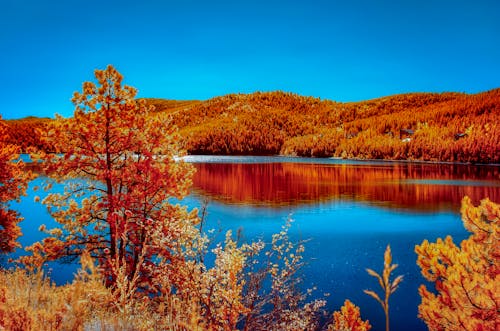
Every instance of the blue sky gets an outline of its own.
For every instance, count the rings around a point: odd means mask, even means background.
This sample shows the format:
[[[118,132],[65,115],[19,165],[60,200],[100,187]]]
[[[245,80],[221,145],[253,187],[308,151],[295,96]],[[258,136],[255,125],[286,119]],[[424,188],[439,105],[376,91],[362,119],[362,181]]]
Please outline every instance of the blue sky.
[[[18,118],[31,115],[52,117],[56,113],[69,117],[74,109],[70,101],[73,92],[81,89],[82,82],[93,78],[93,70],[113,63],[125,77],[125,82],[139,89],[139,96],[173,99],[205,99],[230,93],[281,90],[341,101],[354,101],[407,92],[432,92],[453,91],[473,93],[500,87],[500,1],[403,0],[391,1],[362,0],[328,1],[313,0],[293,1],[259,0],[247,1],[145,0],[141,1],[67,0],[0,0],[0,86],[2,105],[0,113],[5,118]]]

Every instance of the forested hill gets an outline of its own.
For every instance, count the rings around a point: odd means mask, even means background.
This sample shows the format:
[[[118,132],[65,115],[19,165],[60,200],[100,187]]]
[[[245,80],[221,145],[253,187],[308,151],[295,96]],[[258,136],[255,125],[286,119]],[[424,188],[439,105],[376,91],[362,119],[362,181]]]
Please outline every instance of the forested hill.
[[[152,115],[171,120],[180,130],[183,145],[190,154],[255,155],[288,155],[322,157],[337,157],[375,159],[394,159],[486,163],[500,163],[500,88],[490,91],[472,95],[460,93],[417,93],[397,95],[362,102],[342,103],[283,92],[273,92],[246,94],[233,94],[202,101],[177,101],[158,99],[146,99],[147,103],[156,106]],[[19,135],[25,125],[43,128],[46,122],[35,123],[31,121],[9,121],[16,142],[26,147],[26,143]],[[30,137],[30,145],[36,145],[31,141],[35,138]]]
[[[473,95],[455,93],[418,93],[398,95],[354,103],[341,103],[282,92],[243,94],[233,94],[175,108],[174,112],[157,100],[148,100],[161,113],[168,113],[184,138],[183,144],[190,154],[240,154],[245,155],[276,154],[321,157],[338,157],[380,159],[408,159],[492,163],[500,163],[500,88],[486,92]]]

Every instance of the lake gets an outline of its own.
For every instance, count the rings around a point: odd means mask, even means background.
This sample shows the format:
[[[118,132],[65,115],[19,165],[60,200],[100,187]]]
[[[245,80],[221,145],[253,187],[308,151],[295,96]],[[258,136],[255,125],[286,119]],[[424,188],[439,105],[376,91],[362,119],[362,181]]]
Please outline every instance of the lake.
[[[476,205],[485,196],[496,202],[500,202],[500,167],[447,164],[432,164],[273,157],[241,157],[189,156],[185,160],[193,163],[197,170],[193,180],[192,193],[181,202],[191,208],[200,207],[204,201],[208,202],[205,228],[214,228],[222,231],[218,238],[223,240],[225,230],[242,230],[243,239],[249,241],[260,239],[269,242],[272,234],[278,232],[289,217],[294,220],[290,233],[293,240],[307,240],[305,255],[306,265],[303,270],[305,288],[316,286],[315,297],[323,297],[323,293],[329,293],[327,307],[330,311],[339,308],[347,297],[360,307],[363,319],[369,319],[375,330],[383,330],[385,325],[383,310],[375,300],[363,293],[364,288],[379,291],[377,280],[366,273],[365,268],[370,268],[380,272],[383,266],[383,254],[387,244],[391,245],[394,263],[400,264],[393,276],[404,275],[404,281],[390,299],[391,330],[426,330],[426,325],[417,318],[417,307],[420,301],[417,291],[420,284],[426,283],[417,267],[414,246],[426,239],[432,241],[450,234],[457,244],[469,235],[463,227],[460,217],[460,202],[464,195],[470,196]],[[42,222],[49,227],[53,223],[42,205],[33,201],[35,195],[44,196],[44,191],[33,192],[33,187],[41,184],[42,179],[37,179],[30,184],[28,196],[13,205],[27,219],[21,223],[24,235],[20,240],[23,246],[43,238],[37,229]],[[53,263],[51,276],[58,284],[70,281],[75,270],[73,266]],[[12,257],[22,253],[19,249]]]

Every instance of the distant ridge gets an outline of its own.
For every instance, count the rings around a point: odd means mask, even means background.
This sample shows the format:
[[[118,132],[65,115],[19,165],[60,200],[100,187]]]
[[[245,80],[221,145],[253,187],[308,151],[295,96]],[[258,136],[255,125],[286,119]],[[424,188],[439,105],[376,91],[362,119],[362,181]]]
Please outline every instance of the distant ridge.
[[[483,163],[500,163],[500,87],[486,92],[471,94],[449,92],[445,93],[409,93],[383,97],[365,101],[343,103],[279,91],[273,92],[257,92],[249,94],[231,94],[203,101],[189,100],[183,101],[145,98],[146,103],[156,107],[152,114],[179,128],[182,146],[191,154],[244,155],[286,155],[316,157],[337,157],[371,159],[390,159]],[[12,129],[11,141],[25,147],[32,145],[44,145],[36,142],[36,131],[43,130],[49,120],[30,117],[22,120],[6,121]],[[35,137],[26,140],[20,132],[32,132]]]

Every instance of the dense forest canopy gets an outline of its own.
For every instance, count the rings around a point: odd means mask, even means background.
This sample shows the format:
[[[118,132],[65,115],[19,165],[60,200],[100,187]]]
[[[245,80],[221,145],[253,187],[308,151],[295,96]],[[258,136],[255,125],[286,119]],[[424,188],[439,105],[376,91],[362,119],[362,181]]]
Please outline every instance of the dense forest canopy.
[[[338,157],[368,159],[386,159],[486,163],[500,163],[500,93],[500,88],[472,95],[461,93],[416,93],[396,95],[360,102],[342,103],[278,91],[274,92],[258,92],[250,94],[232,94],[203,101],[181,101],[158,99],[145,99],[146,104],[156,107],[150,115],[178,127],[182,138],[181,145],[191,154],[246,155],[286,155],[316,157]],[[19,145],[24,150],[31,146],[57,151],[57,146],[48,146],[43,138],[51,122],[47,119],[28,118],[9,121],[11,143]]]

